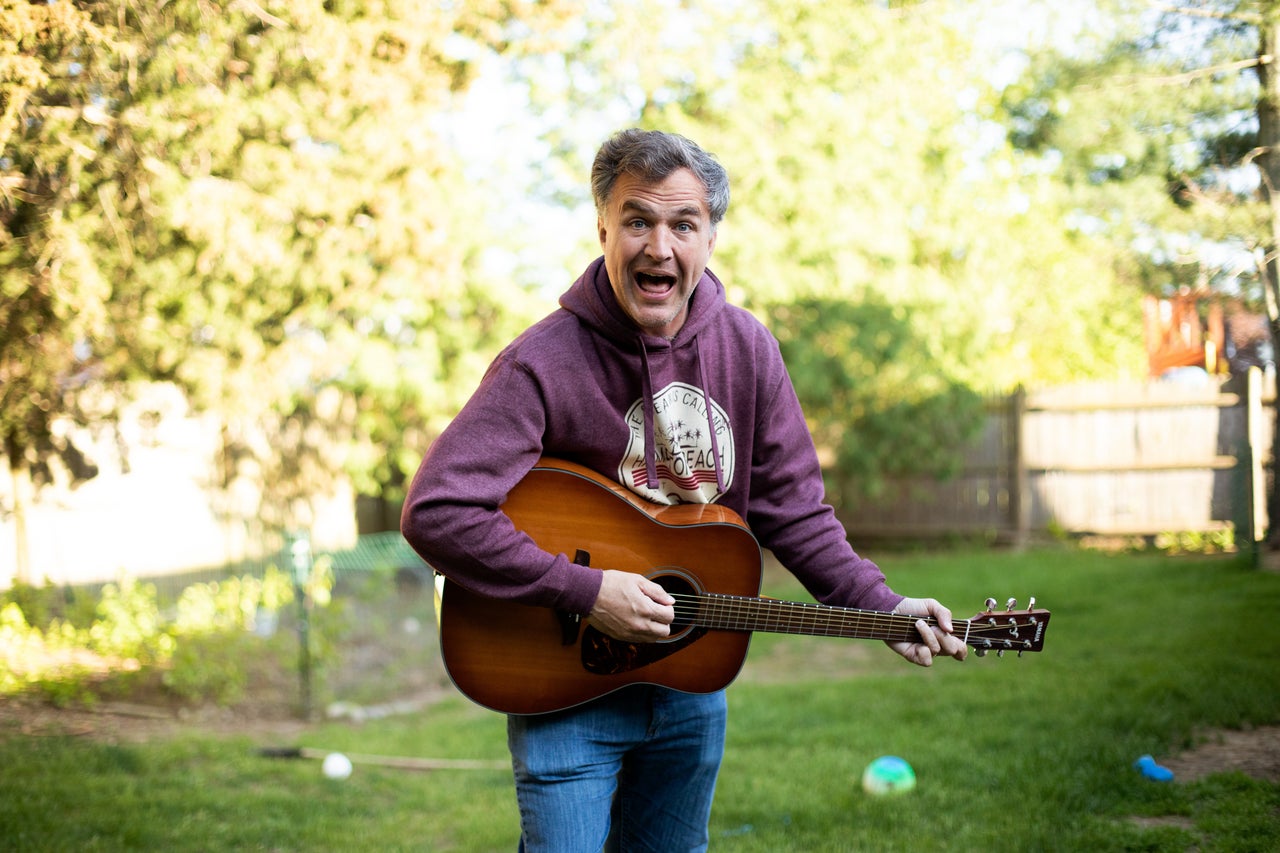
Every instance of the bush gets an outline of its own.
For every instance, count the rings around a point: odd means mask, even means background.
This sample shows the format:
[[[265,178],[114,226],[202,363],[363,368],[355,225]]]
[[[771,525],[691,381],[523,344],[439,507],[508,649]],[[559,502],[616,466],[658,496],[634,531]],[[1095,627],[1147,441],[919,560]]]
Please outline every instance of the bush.
[[[93,607],[93,618],[85,619],[87,595],[46,587],[19,586],[0,596],[0,695],[28,694],[59,705],[92,703],[102,695],[119,692],[122,686],[150,677],[173,697],[189,702],[214,701],[225,705],[241,698],[256,657],[248,647],[261,618],[273,616],[294,598],[290,577],[271,566],[261,578],[247,575],[218,582],[191,585],[180,594],[172,619],[162,616],[155,586],[127,578],[104,586]],[[322,574],[317,582],[327,590],[328,578]],[[313,602],[329,600],[310,591]]]

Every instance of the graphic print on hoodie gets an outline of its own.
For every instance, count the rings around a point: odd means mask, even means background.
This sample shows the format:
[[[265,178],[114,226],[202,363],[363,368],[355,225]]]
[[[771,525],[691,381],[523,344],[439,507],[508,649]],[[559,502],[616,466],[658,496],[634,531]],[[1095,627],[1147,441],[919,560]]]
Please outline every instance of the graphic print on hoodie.
[[[658,488],[651,487],[647,476],[645,398],[639,397],[626,414],[625,421],[630,432],[630,439],[622,462],[619,467],[619,481],[633,492],[653,502],[668,505],[683,503],[711,503],[717,498],[721,488],[717,476],[717,466],[724,482],[732,482],[735,467],[734,446],[727,413],[701,389],[687,383],[676,381],[657,392],[652,397],[654,451]],[[711,416],[707,412],[708,400],[712,409]]]

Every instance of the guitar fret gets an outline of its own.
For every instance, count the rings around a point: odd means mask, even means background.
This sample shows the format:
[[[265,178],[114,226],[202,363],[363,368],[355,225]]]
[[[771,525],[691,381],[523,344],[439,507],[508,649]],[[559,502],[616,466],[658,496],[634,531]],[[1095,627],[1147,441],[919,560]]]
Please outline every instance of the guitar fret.
[[[718,594],[700,594],[692,596],[677,596],[691,599],[693,603],[683,608],[693,612],[677,616],[681,621],[716,630],[755,631],[836,637],[893,640],[910,640],[916,637],[915,623],[918,617],[811,603]]]

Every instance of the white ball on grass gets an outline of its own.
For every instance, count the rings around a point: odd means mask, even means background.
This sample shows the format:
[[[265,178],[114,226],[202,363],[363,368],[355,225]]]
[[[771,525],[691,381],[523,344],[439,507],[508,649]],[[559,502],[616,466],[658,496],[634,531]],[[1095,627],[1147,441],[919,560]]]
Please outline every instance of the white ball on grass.
[[[349,758],[342,753],[334,752],[326,755],[322,763],[322,769],[325,776],[331,779],[346,779],[352,774],[353,766]]]

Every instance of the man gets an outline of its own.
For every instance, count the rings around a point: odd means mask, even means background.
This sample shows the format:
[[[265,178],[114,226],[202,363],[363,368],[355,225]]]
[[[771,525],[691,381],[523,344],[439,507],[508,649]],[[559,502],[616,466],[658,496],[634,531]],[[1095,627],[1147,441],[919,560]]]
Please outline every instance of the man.
[[[855,554],[825,497],[816,453],[775,339],[749,312],[727,303],[724,286],[707,267],[729,199],[728,175],[715,159],[688,139],[667,133],[626,130],[605,142],[591,172],[602,253],[560,299],[560,308],[522,334],[494,361],[469,403],[429,450],[410,488],[402,521],[403,534],[427,561],[453,581],[485,596],[585,615],[594,627],[622,641],[653,642],[670,635],[674,598],[641,574],[576,565],[567,554],[548,554],[517,530],[501,510],[504,498],[543,455],[569,459],[610,477],[646,500],[664,504],[717,501],[741,514],[757,538],[823,603],[934,617],[939,628],[918,621],[919,642],[889,644],[904,658],[927,667],[937,655],[964,659],[967,646],[952,634],[951,613],[934,599],[907,599],[891,591],[878,567]],[[650,685],[633,685],[566,711],[507,719],[521,818],[521,849],[530,851],[705,850],[715,782],[723,751],[726,711],[724,692],[689,694]]]

